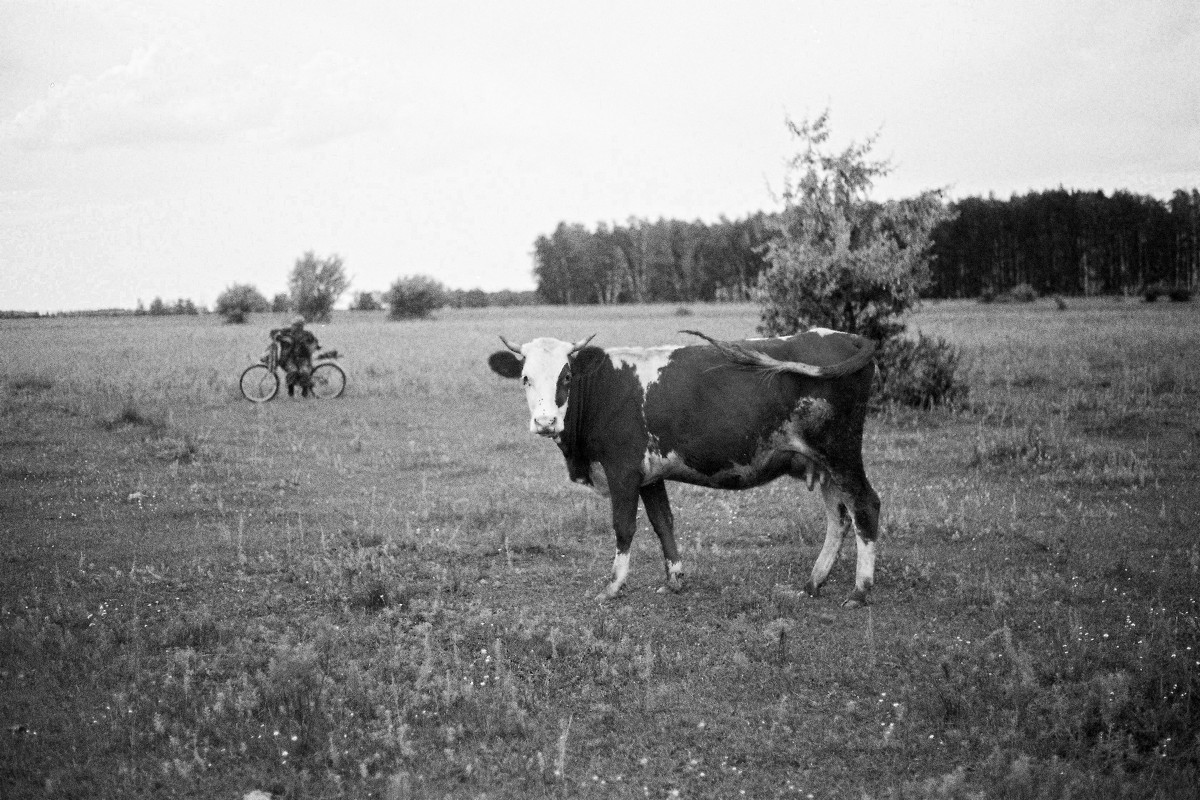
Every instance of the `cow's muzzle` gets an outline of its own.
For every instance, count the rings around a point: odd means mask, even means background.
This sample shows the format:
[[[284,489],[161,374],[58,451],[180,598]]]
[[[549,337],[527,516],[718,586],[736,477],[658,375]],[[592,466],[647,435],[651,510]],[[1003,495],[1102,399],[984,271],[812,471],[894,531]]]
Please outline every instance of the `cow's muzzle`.
[[[548,438],[556,438],[561,432],[561,428],[558,424],[558,420],[553,417],[539,417],[532,420],[531,428],[534,433],[540,436]]]

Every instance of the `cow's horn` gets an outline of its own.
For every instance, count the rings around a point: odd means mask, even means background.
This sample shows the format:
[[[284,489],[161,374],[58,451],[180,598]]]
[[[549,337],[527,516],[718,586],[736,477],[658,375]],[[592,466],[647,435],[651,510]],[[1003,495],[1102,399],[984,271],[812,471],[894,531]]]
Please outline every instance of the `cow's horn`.
[[[586,346],[597,335],[594,333],[585,339],[579,342],[574,344],[570,353],[574,353],[578,352]]]
[[[523,356],[521,348],[512,344],[501,334],[499,337],[506,347],[513,352],[519,356]]]

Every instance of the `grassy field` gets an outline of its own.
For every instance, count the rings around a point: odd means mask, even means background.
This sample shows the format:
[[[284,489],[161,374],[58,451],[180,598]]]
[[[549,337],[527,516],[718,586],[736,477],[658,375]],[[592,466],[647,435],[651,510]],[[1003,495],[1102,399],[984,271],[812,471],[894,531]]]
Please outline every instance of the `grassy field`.
[[[343,399],[325,402],[278,399],[259,408],[238,398],[235,378],[260,353],[273,317],[229,327],[212,318],[0,320],[0,797],[239,797],[257,789],[279,797],[494,798],[1028,798],[1195,797],[1200,779],[1200,501],[1196,487],[1200,434],[1200,306],[1103,300],[1024,306],[929,304],[909,324],[962,345],[971,388],[966,408],[925,413],[891,409],[868,418],[864,460],[885,507],[873,606],[849,612],[839,604],[854,582],[851,545],[819,600],[795,600],[823,538],[820,498],[788,480],[740,493],[670,486],[691,587],[681,596],[655,594],[662,577],[658,542],[642,517],[627,592],[606,606],[590,601],[608,574],[613,544],[606,501],[568,483],[558,449],[528,433],[523,393],[485,367],[501,333],[518,342],[543,334],[616,345],[682,342],[685,326],[730,339],[755,333],[752,306],[672,307],[493,309],[444,313],[437,321],[392,324],[376,314],[344,314],[316,331],[323,345],[341,350],[350,385]]]

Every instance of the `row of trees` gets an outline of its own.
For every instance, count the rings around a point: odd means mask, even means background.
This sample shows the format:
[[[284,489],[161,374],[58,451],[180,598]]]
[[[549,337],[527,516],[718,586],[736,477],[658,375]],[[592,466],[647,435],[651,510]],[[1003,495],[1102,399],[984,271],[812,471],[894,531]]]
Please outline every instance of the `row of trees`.
[[[1041,294],[1082,294],[1136,293],[1153,284],[1193,289],[1200,285],[1200,191],[1177,190],[1168,202],[1119,190],[1108,197],[1102,192],[1071,191],[1060,189],[1015,196],[1008,200],[969,197],[950,205],[955,218],[934,231],[931,295],[941,297],[977,296],[1027,283]]]
[[[244,323],[250,313],[273,312],[295,312],[309,321],[326,321],[330,318],[334,305],[351,283],[345,272],[343,260],[335,254],[323,259],[318,258],[309,250],[295,263],[288,280],[289,292],[277,294],[270,303],[257,288],[249,284],[232,284],[218,298],[214,309],[232,323]]]
[[[534,245],[534,269],[538,296],[544,301],[552,304],[639,302],[677,302],[749,299],[765,264],[761,250],[770,237],[767,215],[760,213],[734,221],[723,218],[714,224],[661,219],[655,222],[632,217],[623,225],[599,224],[593,232],[580,224],[560,223],[549,236],[539,236]]]
[[[503,290],[488,292],[478,288],[467,290],[446,288],[428,276],[409,276],[398,281],[428,280],[437,283],[436,296],[431,299],[431,311],[441,307],[464,308],[507,307],[536,305],[541,302],[536,290],[524,291]],[[349,307],[350,311],[379,311],[392,305],[395,296],[396,284],[387,292],[373,291],[356,292]]]
[[[180,315],[197,315],[206,311],[203,307],[198,307],[191,299],[180,298],[172,304],[165,303],[161,297],[155,297],[147,309],[139,298],[134,314],[140,316],[144,315],[157,316]]]
[[[1123,191],[1112,193],[1056,190],[1014,196],[1007,200],[971,197],[946,204],[938,194],[880,204],[861,197],[860,213],[881,225],[910,203],[941,205],[931,236],[930,280],[921,292],[928,297],[974,297],[1029,284],[1040,294],[1080,295],[1139,292],[1151,284],[1200,289],[1200,192],[1178,190],[1168,202]],[[561,222],[551,234],[537,237],[534,247],[534,272],[541,301],[556,304],[604,304],[622,302],[680,302],[749,299],[759,287],[786,213],[759,213],[735,221],[722,219],[715,223],[631,219],[623,225],[600,224],[591,230],[580,224]],[[868,228],[852,221],[850,235]]]
[[[233,323],[244,323],[250,314],[265,312],[295,312],[309,321],[329,321],[334,305],[349,286],[342,259],[336,255],[320,260],[310,251],[297,261],[289,277],[289,292],[277,294],[270,302],[253,284],[235,284],[227,288],[216,301],[216,311]],[[528,305],[537,301],[536,293],[504,291],[489,293],[479,290],[449,290],[437,280],[425,275],[399,277],[386,292],[361,291],[356,293],[350,306],[351,311],[377,311],[387,307],[392,319],[422,318],[447,305],[455,307],[483,307],[491,305]]]

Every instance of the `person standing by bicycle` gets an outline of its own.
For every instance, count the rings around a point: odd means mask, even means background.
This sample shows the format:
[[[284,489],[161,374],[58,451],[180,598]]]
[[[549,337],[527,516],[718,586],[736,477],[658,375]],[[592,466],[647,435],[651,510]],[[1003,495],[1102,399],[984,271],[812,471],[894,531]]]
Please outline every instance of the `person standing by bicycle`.
[[[310,395],[313,366],[313,355],[321,348],[314,334],[305,329],[305,320],[303,316],[296,316],[288,327],[270,330],[270,339],[279,345],[278,365],[285,370],[288,395],[293,397],[295,388],[298,384],[301,389],[301,396],[306,398]]]

